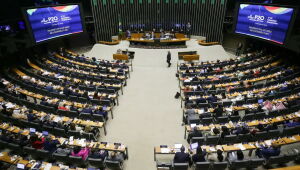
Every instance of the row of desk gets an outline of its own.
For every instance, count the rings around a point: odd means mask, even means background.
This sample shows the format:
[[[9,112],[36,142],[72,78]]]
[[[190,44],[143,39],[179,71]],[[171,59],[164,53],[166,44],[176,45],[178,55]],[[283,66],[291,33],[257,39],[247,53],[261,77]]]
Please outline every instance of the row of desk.
[[[202,145],[201,148],[206,150],[208,154],[209,153],[216,153],[218,149],[225,152],[231,152],[239,150],[249,150],[249,156],[251,156],[253,150],[260,148],[260,145],[267,146],[271,146],[271,144],[275,144],[279,146],[296,143],[300,142],[300,135],[293,135],[295,136],[281,138],[272,140],[266,140],[262,142],[250,142],[245,144],[241,143],[239,143],[231,145],[216,145],[214,146]],[[179,151],[180,148],[175,148],[175,146],[162,145],[163,147],[160,146],[154,147],[154,159],[156,162],[156,155],[161,154],[174,154]],[[188,146],[189,149],[186,151],[192,154],[195,154],[195,150],[191,150]]]
[[[126,146],[122,144],[118,143],[99,142],[93,141],[88,141],[84,139],[75,139],[60,137],[56,137],[53,135],[49,134],[48,136],[53,140],[57,140],[61,143],[59,144],[65,144],[70,147],[78,146],[83,147],[88,147],[97,149],[101,149],[109,151],[116,151],[126,153],[124,154],[128,155],[128,150]],[[28,129],[22,129],[16,126],[11,126],[10,124],[6,123],[1,123],[0,125],[0,129],[8,131],[12,133],[20,134],[24,136],[26,136],[30,135],[30,130]],[[39,138],[43,136],[44,135],[40,132],[35,132],[35,133]]]

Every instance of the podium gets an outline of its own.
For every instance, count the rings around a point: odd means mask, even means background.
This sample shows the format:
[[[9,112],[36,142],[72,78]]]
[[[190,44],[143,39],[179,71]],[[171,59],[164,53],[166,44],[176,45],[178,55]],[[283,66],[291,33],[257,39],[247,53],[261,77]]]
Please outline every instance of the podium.
[[[116,60],[124,60],[128,61],[129,59],[128,55],[124,54],[113,54],[113,59]]]
[[[189,61],[190,62],[194,60],[199,60],[200,58],[201,57],[197,54],[193,54],[195,55],[183,55],[183,60],[185,61]]]

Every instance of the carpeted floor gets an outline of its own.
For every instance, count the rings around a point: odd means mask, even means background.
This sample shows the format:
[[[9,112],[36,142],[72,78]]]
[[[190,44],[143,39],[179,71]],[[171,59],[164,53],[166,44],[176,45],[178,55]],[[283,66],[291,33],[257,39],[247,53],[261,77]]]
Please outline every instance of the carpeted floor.
[[[180,107],[180,100],[173,97],[178,90],[179,92],[178,81],[175,75],[177,67],[177,51],[186,51],[197,50],[200,55],[200,61],[214,60],[218,59],[222,60],[235,56],[225,52],[222,46],[204,47],[199,46],[194,39],[187,43],[188,48],[182,49],[147,49],[129,48],[127,41],[122,41],[119,45],[111,46],[96,44],[90,52],[86,53],[87,56],[112,60],[112,55],[118,49],[135,51],[135,57],[133,61],[133,71],[127,85],[124,89],[124,95],[120,95],[120,105],[114,108],[114,119],[109,120],[107,126],[107,136],[102,135],[100,141],[117,142],[123,143],[128,146],[129,154],[129,159],[125,161],[124,169],[129,170],[155,170],[154,151],[154,147],[163,144],[171,145],[177,143],[181,143],[187,146],[187,142],[184,139],[184,127],[181,126],[182,120],[182,110]],[[167,67],[166,59],[167,51],[171,51],[172,55],[172,64],[170,68]],[[174,155],[159,155],[157,160],[171,161]]]
[[[194,39],[187,43],[188,48],[182,49],[148,49],[128,48],[128,42],[122,41],[118,46],[111,46],[96,44],[92,50],[85,55],[105,59],[112,59],[112,54],[119,49],[128,49],[136,52],[133,62],[133,71],[127,85],[124,89],[124,95],[120,95],[120,105],[114,108],[114,119],[108,121],[107,128],[108,134],[100,139],[102,141],[121,142],[128,146],[129,152],[129,159],[125,161],[124,168],[130,170],[151,170],[155,169],[155,162],[153,157],[154,151],[154,146],[158,146],[162,144],[170,144],[181,143],[187,145],[187,143],[184,139],[184,127],[181,126],[182,120],[182,110],[180,107],[180,100],[174,98],[175,93],[179,90],[178,81],[175,75],[177,67],[177,51],[186,51],[197,50],[202,59],[208,60],[223,59],[228,58],[228,56],[221,46],[213,47],[200,47]],[[166,58],[167,51],[171,51],[172,55],[172,64],[170,68],[167,67]],[[173,155],[168,156],[158,156],[158,160],[171,160]]]

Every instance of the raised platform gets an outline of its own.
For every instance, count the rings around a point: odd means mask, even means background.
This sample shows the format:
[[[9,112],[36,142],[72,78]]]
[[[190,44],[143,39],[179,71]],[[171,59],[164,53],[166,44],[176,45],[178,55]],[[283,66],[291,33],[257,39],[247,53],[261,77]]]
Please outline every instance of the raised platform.
[[[130,39],[128,40],[130,44],[129,47],[136,48],[156,49],[166,49],[183,48],[187,48],[186,43],[189,39],[187,38],[183,38],[179,39],[169,39],[171,40],[163,39]]]
[[[94,45],[91,51],[86,54],[87,56],[92,57],[111,60],[114,53],[115,54],[116,53],[118,49],[124,50],[128,49],[130,51],[134,51],[135,53],[135,60],[144,60],[143,65],[154,65],[158,63],[152,63],[153,58],[162,55],[166,57],[168,51],[170,51],[172,55],[172,62],[177,62],[178,58],[178,52],[193,51],[197,51],[197,54],[201,55],[200,56],[200,61],[210,61],[218,59],[222,60],[230,58],[227,53],[222,46],[223,45],[202,46],[198,44],[197,40],[193,39],[186,41],[186,44],[187,48],[162,49],[151,49],[133,48],[129,46],[129,41],[125,40],[126,41],[121,41],[120,44],[112,46],[111,45],[97,44]],[[163,58],[162,61],[165,61],[165,58]],[[151,54],[150,56],[148,55]]]

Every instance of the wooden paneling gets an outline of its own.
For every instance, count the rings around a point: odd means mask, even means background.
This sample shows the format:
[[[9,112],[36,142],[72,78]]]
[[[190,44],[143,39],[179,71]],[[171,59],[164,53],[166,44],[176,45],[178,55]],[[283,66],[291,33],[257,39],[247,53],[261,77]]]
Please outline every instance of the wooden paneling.
[[[121,0],[115,0],[114,4],[112,0],[106,0],[106,4],[102,2],[105,0],[91,0],[92,10],[95,23],[95,33],[96,41],[104,40],[106,41],[110,41],[112,35],[117,35],[119,31],[119,17],[120,15],[123,32],[127,29],[136,30],[144,29],[146,31],[150,31],[155,27],[158,31],[161,27],[165,30],[170,30],[174,27],[176,31],[182,29],[185,31],[185,26],[189,21],[192,25],[191,32],[192,35],[198,35],[207,37],[207,42],[215,41],[222,42],[223,37],[222,32],[227,0],[222,3],[222,0],[147,0],[124,0],[124,5]],[[98,2],[96,4],[92,1]]]

